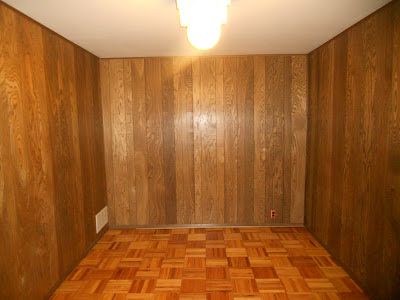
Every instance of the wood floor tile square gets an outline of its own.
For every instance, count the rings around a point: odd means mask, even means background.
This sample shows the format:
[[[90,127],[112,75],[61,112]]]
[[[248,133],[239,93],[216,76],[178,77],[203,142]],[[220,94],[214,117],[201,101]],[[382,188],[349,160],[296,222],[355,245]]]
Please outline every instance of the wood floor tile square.
[[[243,241],[241,240],[226,240],[225,243],[226,247],[229,248],[240,248],[244,247]]]
[[[292,240],[296,238],[295,234],[293,233],[278,233],[278,237],[282,240]]]
[[[200,257],[205,258],[206,256],[206,249],[204,248],[186,248],[186,257]]]
[[[201,233],[205,234],[206,232],[206,228],[198,227],[195,227],[187,229],[189,230],[188,233],[191,234],[197,233]]]
[[[185,258],[186,256],[186,248],[174,248],[172,249],[168,249],[166,252],[166,258]]]
[[[103,293],[103,292],[108,281],[109,280],[90,280],[82,282],[84,283],[79,289],[77,293],[80,294],[96,294]]]
[[[147,257],[142,260],[139,270],[140,269],[153,269],[160,268],[163,262],[163,258],[157,257]]]
[[[251,267],[268,267],[273,266],[272,258],[268,257],[249,257],[249,262]]]
[[[79,267],[74,270],[67,276],[66,280],[71,281],[77,281],[82,280],[89,274],[92,269],[91,268],[83,267]]]
[[[179,292],[157,292],[157,290],[154,294],[154,300],[179,300]]]
[[[194,279],[183,279],[182,281],[181,292],[184,293],[205,293],[206,291],[206,280]]]
[[[304,247],[300,242],[299,240],[282,240],[281,243],[282,244],[284,248],[289,249],[303,249]]]
[[[268,239],[264,241],[265,247],[266,249],[279,248],[284,248],[282,243],[281,240],[277,239]]]
[[[272,292],[270,293],[265,293],[261,294],[261,299],[264,300],[287,300],[289,299],[286,293],[284,292]]]
[[[128,258],[124,258],[119,262],[118,267],[123,268],[137,268],[137,270],[140,266],[142,261],[142,259],[134,258],[132,259]]]
[[[113,275],[115,271],[113,270],[94,269],[90,270],[92,271],[87,272],[84,278],[85,279],[92,279],[90,280],[97,279],[110,279]]]
[[[147,249],[132,249],[126,252],[128,253],[125,256],[125,258],[143,258],[145,254]]]
[[[134,278],[138,268],[122,268],[118,267],[113,273],[111,277],[111,279],[121,280],[122,279],[130,279]]]
[[[251,247],[256,248],[261,248],[265,246],[263,240],[256,240],[258,241],[250,240],[252,241],[245,240],[247,241],[242,241],[243,246],[247,248],[253,248]]]
[[[158,279],[156,283],[156,286],[154,291],[155,293],[162,292],[179,292],[181,287],[181,279]]]
[[[230,240],[241,240],[242,238],[242,234],[240,233],[224,233],[224,237],[225,241]]]
[[[342,268],[338,267],[320,267],[320,269],[324,274],[327,278],[340,278],[349,276],[347,274]]]
[[[285,292],[285,289],[280,279],[257,279],[255,280],[259,291],[261,292],[259,293],[281,293]]]
[[[229,268],[229,277],[232,279],[254,279],[255,277],[255,275],[253,273],[253,272],[252,268]]]
[[[181,293],[179,299],[180,300],[206,300],[207,298],[207,297],[206,293]]]
[[[151,293],[143,294],[145,293],[129,293],[125,295],[123,295],[119,294],[123,297],[119,300],[153,300],[155,299],[155,295]],[[119,298],[117,298],[112,298],[108,300],[115,300]],[[118,297],[118,295],[114,295],[114,297]],[[113,296],[112,294],[111,296]]]
[[[226,248],[226,253],[227,257],[248,257],[247,252],[245,248]]]
[[[149,249],[156,250],[164,250],[168,248],[180,247],[184,247],[185,243],[186,242],[176,242],[164,240],[160,241],[154,241],[150,243]],[[150,250],[149,252],[151,252]]]
[[[187,241],[188,237],[188,235],[186,234],[179,234],[178,233],[170,235],[169,240],[172,241]]]
[[[164,232],[167,232],[173,234],[188,234],[190,230],[189,228],[182,228],[184,227],[180,228],[166,229],[161,229],[166,231]]]
[[[154,241],[166,241],[170,240],[171,236],[169,233],[156,233],[151,236],[151,240]]]
[[[290,227],[272,227],[271,230],[272,232],[277,233],[293,233],[293,229]]]
[[[316,266],[316,264],[312,257],[308,256],[295,256],[293,257],[288,257],[289,262],[290,261],[293,266],[297,267],[306,266]]]
[[[285,248],[287,252],[288,256],[303,256],[307,255],[305,249],[299,248]]]
[[[107,270],[114,270],[118,265],[121,259],[120,257],[111,257],[107,258],[103,258],[98,265],[99,270],[100,269]]]
[[[131,287],[133,281],[131,280],[109,280],[106,285],[103,292],[106,293],[128,293],[128,292]]]
[[[301,275],[305,278],[323,278],[325,277],[321,269],[316,266],[309,265],[311,266],[301,266],[296,268],[298,268]]]
[[[337,291],[332,283],[332,282],[325,278],[320,278],[322,279],[305,279],[306,282],[309,288],[314,292],[323,292],[328,290]]]
[[[206,261],[206,267],[215,267],[228,266],[228,260],[225,258],[207,258]]]
[[[226,248],[226,245],[224,240],[207,240],[206,243],[206,248]]]
[[[188,241],[205,241],[206,239],[206,234],[202,233],[192,233],[194,234],[189,234],[188,237]]]
[[[185,258],[167,258],[162,261],[161,267],[164,268],[183,268],[185,263]]]
[[[186,248],[206,248],[206,241],[188,241],[186,244]]]
[[[233,297],[234,300],[262,300],[260,296],[256,295],[246,295],[238,294],[234,294]]]
[[[313,259],[319,267],[337,267],[333,261],[330,256],[312,256]]]
[[[224,238],[223,231],[221,230],[217,230],[219,231],[215,231],[207,232],[206,235],[206,239],[209,240],[224,240]]]
[[[310,256],[329,256],[329,254],[325,249],[321,248],[318,248],[314,249],[306,249],[306,254]]]
[[[161,268],[159,278],[164,279],[181,279],[183,274],[183,268]]]
[[[228,259],[228,263],[229,267],[239,268],[248,267],[250,266],[250,263],[248,258],[246,257],[229,257]]]
[[[139,278],[158,278],[160,273],[160,269],[138,269],[136,273],[136,277]]]
[[[131,284],[131,286],[129,290],[130,293],[151,293],[154,291],[156,284],[156,280],[154,279],[134,279]]]
[[[206,251],[206,257],[209,258],[223,258],[227,257],[226,253],[226,249],[224,248],[207,248]]]
[[[265,248],[261,247],[247,247],[247,256],[250,257],[266,257],[268,256],[266,251]]]
[[[205,268],[206,264],[206,259],[201,257],[186,257],[184,265],[185,268]]]
[[[185,279],[206,279],[206,269],[204,268],[184,268],[182,278]]]
[[[288,256],[288,252],[286,248],[266,248],[266,250],[269,256]]]
[[[206,278],[209,279],[213,280],[222,279],[227,279],[228,275],[228,273],[227,268],[223,267],[207,267],[206,270]]]
[[[292,263],[291,262],[288,257],[271,257],[270,260],[272,261],[272,265],[276,267],[293,267]]]
[[[281,282],[282,282],[287,292],[292,293],[306,293],[311,292],[311,290],[304,278],[300,277],[299,278],[295,277],[290,277],[288,278],[281,278]]]
[[[317,293],[289,293],[287,294],[289,299],[290,300],[321,300]]]
[[[255,294],[259,291],[258,290],[257,285],[255,280],[253,279],[233,279],[232,281],[231,279],[233,286],[233,290],[235,293],[246,294],[250,294],[248,295]]]
[[[60,292],[75,292],[81,288],[85,283],[85,281],[64,281],[60,286],[57,291]]]
[[[231,280],[208,280],[207,278],[206,284],[206,288],[207,292],[221,291],[225,291],[225,292],[234,290],[233,289],[233,285]]]
[[[252,268],[254,275],[254,277],[258,279],[264,279],[273,278],[277,278],[278,276],[274,268],[272,267],[254,267]]]
[[[233,300],[233,297],[231,293],[229,292],[219,291],[215,291],[213,292],[208,292],[207,295],[207,300]]]
[[[301,275],[298,269],[299,268],[293,267],[275,267],[275,270],[279,278],[280,277],[301,277]]]

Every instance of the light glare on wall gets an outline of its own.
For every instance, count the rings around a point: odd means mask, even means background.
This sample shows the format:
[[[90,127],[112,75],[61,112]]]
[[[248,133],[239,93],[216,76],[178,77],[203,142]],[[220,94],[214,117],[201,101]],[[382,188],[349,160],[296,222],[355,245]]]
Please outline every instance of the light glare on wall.
[[[215,46],[219,41],[221,34],[221,26],[227,22],[227,6],[230,5],[230,0],[177,0],[177,6],[179,11],[181,26],[183,27],[187,27],[187,36],[190,43],[196,48],[203,50],[209,49]]]

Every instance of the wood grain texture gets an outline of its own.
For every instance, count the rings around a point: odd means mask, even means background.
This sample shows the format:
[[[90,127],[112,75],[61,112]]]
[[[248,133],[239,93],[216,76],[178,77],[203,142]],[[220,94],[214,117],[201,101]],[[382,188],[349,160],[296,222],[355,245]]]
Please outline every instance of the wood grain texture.
[[[266,166],[265,162],[266,158],[266,103],[265,101],[266,97],[265,93],[266,85],[265,78],[266,74],[265,65],[265,57],[261,56],[256,56],[254,59],[254,149],[254,208],[254,220],[256,224],[262,224],[265,219],[264,213],[266,206]]]
[[[146,132],[146,117],[145,86],[144,63],[143,61],[136,59],[132,61],[133,91],[133,129],[135,149],[134,157],[135,175],[135,181],[136,185],[134,186],[136,198],[141,200],[136,202],[137,207],[136,214],[138,224],[147,224],[149,219],[148,175],[147,172],[148,168],[147,159]],[[101,82],[105,81],[103,77],[101,77]],[[109,123],[110,127],[113,123]],[[107,168],[107,175],[109,171]]]
[[[303,223],[305,172],[305,155],[307,120],[307,56],[267,56],[179,57],[120,59],[102,59],[100,65],[103,102],[105,140],[110,140],[110,136],[114,136],[113,143],[106,143],[106,169],[108,181],[108,193],[112,225],[179,224],[244,224]],[[124,80],[122,69],[131,70],[131,74],[124,77],[134,79]],[[271,220],[270,209],[277,210],[277,219]],[[132,120],[127,105],[132,102],[133,111]],[[129,101],[122,101],[123,95],[128,95]],[[127,139],[131,146],[127,148]]]
[[[247,228],[220,228],[139,229],[113,230],[108,231],[54,293],[50,299],[173,299],[361,299],[369,299],[343,269],[334,262],[327,251],[320,245],[308,231],[301,227]],[[158,245],[156,250],[152,245]]]
[[[299,57],[301,56],[292,58],[292,96],[291,123],[292,127],[291,156],[291,164],[292,168],[291,173],[291,192],[290,215],[290,219],[291,223],[302,223],[304,220],[304,204],[305,174],[306,162],[303,156],[306,151],[307,116],[307,92],[308,86],[304,83],[308,81],[308,74],[303,71],[308,68],[307,67],[308,62],[306,57]]]
[[[209,224],[214,222],[216,219],[216,215],[218,212],[216,207],[217,199],[216,156],[217,155],[216,148],[216,110],[215,112],[216,104],[216,80],[215,73],[216,71],[215,58],[209,58],[203,57],[199,59],[200,61],[200,65],[201,111],[200,113],[201,117],[201,174],[201,203],[200,207],[202,217],[200,222]]]
[[[149,194],[149,217],[152,222],[164,224],[166,221],[166,192],[167,188],[164,181],[165,173],[164,175],[163,135],[163,125],[162,96],[161,83],[162,79],[161,68],[161,58],[154,59],[145,59],[145,85],[147,124],[147,137],[146,142],[147,146],[148,162]],[[119,181],[119,176],[114,179]]]
[[[0,240],[3,245],[0,249],[0,299],[44,299],[57,282],[66,275],[96,238],[94,216],[106,203],[101,104],[99,94],[99,67],[97,58],[6,6],[0,2],[0,169]]]
[[[175,170],[175,180],[181,184],[176,185],[176,198],[177,222],[182,224],[194,222],[195,213],[194,178],[194,162],[193,117],[193,97],[192,92],[193,88],[192,75],[192,66],[190,58],[174,58],[174,108],[175,148],[175,157],[176,161]]]
[[[399,177],[399,120],[398,109],[400,101],[398,90],[399,64],[400,1],[394,1],[314,51],[310,55],[310,82],[308,148],[306,200],[306,224],[311,231],[354,276],[374,299],[397,299],[400,295],[400,267],[399,256],[394,254],[400,252],[399,201],[400,182]]]

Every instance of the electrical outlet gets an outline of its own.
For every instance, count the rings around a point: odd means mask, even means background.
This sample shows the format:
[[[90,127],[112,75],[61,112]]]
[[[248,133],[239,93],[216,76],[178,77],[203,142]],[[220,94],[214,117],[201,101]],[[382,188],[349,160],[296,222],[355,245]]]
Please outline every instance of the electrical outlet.
[[[106,205],[96,216],[96,233],[99,233],[104,226],[108,223],[108,210]]]
[[[276,215],[276,210],[272,209],[271,208],[270,215],[271,219],[275,219],[277,214]]]

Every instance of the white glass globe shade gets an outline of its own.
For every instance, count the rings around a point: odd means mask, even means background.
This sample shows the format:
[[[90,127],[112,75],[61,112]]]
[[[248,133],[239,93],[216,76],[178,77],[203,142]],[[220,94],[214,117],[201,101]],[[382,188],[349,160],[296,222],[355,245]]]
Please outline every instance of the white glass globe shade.
[[[190,24],[187,29],[187,34],[189,42],[196,48],[201,50],[205,50],[210,49],[215,46],[218,42],[220,38],[221,34],[221,26],[216,24],[200,24]]]

